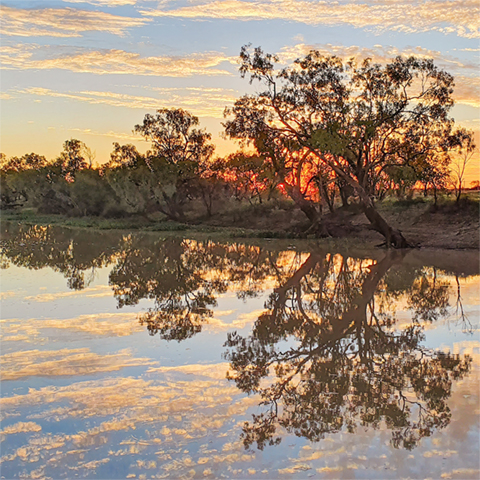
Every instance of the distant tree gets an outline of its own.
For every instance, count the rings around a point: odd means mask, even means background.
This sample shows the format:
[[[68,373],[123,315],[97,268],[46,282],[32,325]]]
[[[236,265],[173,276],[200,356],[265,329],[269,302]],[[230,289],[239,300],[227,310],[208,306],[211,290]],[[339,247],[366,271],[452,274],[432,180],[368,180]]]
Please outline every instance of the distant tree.
[[[242,152],[238,152],[228,156],[225,160],[224,167],[224,177],[228,182],[233,191],[234,198],[238,200],[246,199],[252,204],[255,202],[262,203],[262,197],[266,191],[270,191],[278,186],[270,165],[264,157],[257,154],[250,154]]]
[[[220,199],[227,190],[227,184],[224,177],[225,165],[225,160],[221,158],[217,158],[208,162],[203,162],[199,167],[197,176],[193,180],[191,186],[190,191],[195,198],[199,198],[206,210],[207,216],[210,217],[213,215],[214,204]]]
[[[417,180],[423,185],[424,193],[426,197],[430,188],[433,192],[434,198],[434,205],[437,205],[438,197],[438,192],[445,189],[447,186],[449,175],[449,171],[450,157],[443,157],[441,161],[434,163],[426,155],[418,157],[415,161],[411,163],[411,167],[414,169]]]
[[[121,145],[117,142],[113,142],[114,149],[110,155],[110,160],[105,167],[108,168],[120,167],[121,166],[131,167],[135,166],[138,162],[138,160],[144,157],[140,154],[135,146],[131,144]]]
[[[461,196],[464,186],[464,181],[467,165],[469,164],[476,154],[478,158],[478,151],[473,139],[473,132],[469,132],[464,129],[462,138],[457,145],[457,155],[452,162],[451,167],[451,183],[455,191],[456,203],[460,201]]]
[[[7,160],[6,156],[3,154],[1,166],[2,170],[8,171],[9,170],[18,172],[28,170],[38,170],[46,166],[48,162],[45,157],[32,152],[33,153],[26,154],[21,157],[12,157]]]
[[[155,115],[147,114],[142,124],[135,125],[134,131],[140,134],[152,142],[153,152],[154,156],[164,158],[168,163],[177,164],[184,162],[188,162],[201,163],[207,161],[211,156],[214,150],[214,146],[210,143],[211,135],[203,130],[197,129],[199,121],[197,117],[182,109],[165,109],[159,109]]]
[[[379,213],[374,202],[377,184],[383,182],[386,168],[393,166],[408,166],[421,156],[429,157],[433,166],[442,160],[448,160],[452,150],[461,140],[449,115],[452,105],[453,77],[435,66],[432,60],[398,57],[384,66],[372,63],[368,58],[359,66],[352,60],[346,63],[334,56],[324,57],[317,51],[312,51],[306,57],[296,60],[293,65],[276,73],[275,64],[278,60],[274,55],[266,54],[259,48],[250,53],[247,47],[243,47],[240,55],[242,76],[249,75],[250,81],[259,80],[266,89],[261,93],[242,96],[226,114],[232,117],[225,124],[227,135],[255,147],[260,154],[267,152],[272,160],[287,158],[284,153],[295,154],[299,161],[316,161],[320,168],[332,172],[355,190],[365,213],[373,228],[384,236],[387,244],[399,248],[410,245],[399,230],[391,226]]]
[[[396,186],[396,193],[399,198],[404,198],[406,194],[410,196],[412,193],[412,189],[418,179],[415,171],[412,167],[408,166],[400,166],[394,165],[389,168],[386,168],[385,170],[389,178]]]
[[[58,159],[59,164],[61,165],[64,172],[68,178],[74,179],[77,172],[83,169],[88,168],[89,164],[87,162],[87,155],[91,155],[91,151],[84,143],[77,139],[71,139],[65,141],[63,145],[63,150]]]
[[[32,152],[21,157],[11,157],[9,160],[3,153],[0,165],[2,190],[1,197],[1,202],[2,208],[10,208],[23,205],[30,200],[37,194],[43,179],[41,172],[47,167],[48,163],[45,157]]]

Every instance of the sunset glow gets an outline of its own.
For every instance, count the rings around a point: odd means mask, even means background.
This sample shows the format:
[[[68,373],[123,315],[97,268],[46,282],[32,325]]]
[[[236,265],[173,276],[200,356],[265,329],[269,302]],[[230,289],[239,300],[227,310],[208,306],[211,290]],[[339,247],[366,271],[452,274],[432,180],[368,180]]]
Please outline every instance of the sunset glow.
[[[34,151],[51,159],[58,155],[66,138],[78,138],[96,152],[96,163],[108,162],[113,142],[134,144],[143,152],[148,144],[131,131],[145,114],[160,108],[184,108],[200,118],[202,126],[212,133],[218,156],[237,150],[236,144],[221,137],[223,110],[242,95],[257,88],[239,77],[237,60],[241,45],[248,43],[278,55],[284,65],[314,49],[343,58],[368,57],[381,64],[400,54],[434,59],[435,63],[455,76],[455,105],[452,115],[458,124],[475,130],[478,144],[479,118],[478,41],[479,35],[479,3],[473,0],[441,1],[343,1],[336,2],[265,0],[259,2],[228,0],[189,2],[142,0],[53,0],[47,3],[36,0],[2,1],[1,16],[2,45],[0,51],[2,65],[1,118],[2,150],[8,157]],[[478,178],[478,160],[469,165],[468,182]]]

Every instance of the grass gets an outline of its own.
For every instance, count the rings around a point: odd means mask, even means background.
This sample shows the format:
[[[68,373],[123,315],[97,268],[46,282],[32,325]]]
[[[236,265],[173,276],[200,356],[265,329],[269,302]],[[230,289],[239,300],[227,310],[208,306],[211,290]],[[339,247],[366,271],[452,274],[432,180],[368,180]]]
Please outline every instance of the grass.
[[[282,231],[252,229],[206,225],[192,225],[169,221],[150,221],[144,218],[116,219],[107,219],[95,217],[69,217],[64,215],[44,214],[37,214],[33,209],[25,209],[22,211],[12,211],[2,212],[1,217],[1,222],[17,222],[26,225],[54,225],[71,228],[91,228],[99,230],[140,230],[150,232],[189,232],[213,234],[219,234],[224,237],[233,238],[277,238],[281,239],[298,238],[302,238],[298,234]]]
[[[14,211],[10,210],[1,212],[1,221],[10,221],[28,225],[54,225],[72,228],[91,228],[99,230],[137,230],[151,232],[184,232],[205,234],[227,238],[276,239],[298,239],[310,237],[302,233],[303,227],[299,222],[304,218],[302,213],[294,208],[292,202],[277,202],[258,205],[242,205],[216,215],[211,219],[198,219],[196,224],[187,224],[166,220],[160,216],[133,216],[119,219],[96,217],[71,217],[64,215],[38,214],[35,209],[29,208]],[[456,204],[454,195],[439,195],[438,205],[434,207],[432,198],[417,194],[414,198],[400,200],[394,197],[388,197],[377,204],[377,209],[388,217],[392,217],[394,222],[410,217],[420,218],[427,213],[442,214],[453,217],[459,214],[478,217],[480,202],[480,192],[467,192],[462,195],[460,202]],[[253,224],[257,228],[248,228]]]

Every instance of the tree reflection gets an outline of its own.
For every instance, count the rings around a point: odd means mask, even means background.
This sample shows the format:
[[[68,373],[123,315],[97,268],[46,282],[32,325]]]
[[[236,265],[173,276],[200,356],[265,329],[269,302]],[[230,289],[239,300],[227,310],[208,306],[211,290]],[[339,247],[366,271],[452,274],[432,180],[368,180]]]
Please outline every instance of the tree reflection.
[[[47,267],[63,274],[67,281],[68,287],[75,290],[81,290],[88,286],[95,277],[96,270],[111,263],[114,259],[115,251],[114,245],[118,242],[117,235],[103,233],[95,242],[90,242],[85,236],[85,232],[81,230],[73,230],[43,226],[23,226],[9,229],[8,224],[2,228],[1,252],[2,256],[2,267],[7,268],[11,264],[36,270]]]
[[[260,394],[264,411],[243,426],[243,441],[247,448],[255,444],[260,448],[280,442],[280,428],[313,441],[342,430],[353,432],[360,427],[379,428],[385,426],[392,431],[392,445],[411,449],[424,437],[449,423],[451,414],[447,404],[453,383],[469,372],[471,358],[429,350],[423,344],[425,326],[444,317],[449,309],[450,283],[432,267],[406,265],[404,257],[410,253],[394,251],[381,254],[379,260],[322,252],[318,247],[310,254],[228,242],[198,241],[144,234],[122,236],[118,233],[95,233],[46,227],[22,227],[2,232],[2,265],[7,268],[9,263],[34,269],[49,267],[64,274],[71,289],[85,289],[98,267],[113,264],[108,280],[120,308],[137,304],[144,298],[153,305],[138,317],[151,334],[167,340],[185,340],[199,333],[212,316],[219,295],[231,290],[244,300],[275,286],[249,336],[245,338],[234,332],[228,334],[225,355],[232,367],[229,376],[243,392]],[[459,283],[456,275],[457,313],[465,323]]]
[[[258,318],[249,337],[245,338],[233,332],[228,335],[226,356],[232,369],[228,376],[243,392],[260,394],[265,410],[244,425],[242,437],[246,448],[255,443],[259,449],[279,442],[278,430],[281,426],[289,432],[316,442],[328,434],[345,430],[352,433],[359,427],[379,428],[382,424],[392,431],[392,445],[412,450],[420,439],[447,425],[451,415],[447,403],[451,393],[452,381],[462,378],[470,369],[470,357],[430,351],[422,345],[424,324],[435,320],[445,314],[448,303],[448,290],[446,284],[428,276],[423,270],[400,288],[389,288],[386,276],[392,266],[400,264],[404,253],[389,252],[377,263],[340,256],[311,254],[294,274],[273,291],[266,305],[266,311]],[[402,295],[406,296],[408,307],[413,310],[411,322],[396,329],[395,300]]]
[[[200,242],[179,239],[174,237],[153,240],[146,236],[129,236],[124,239],[116,264],[110,273],[109,280],[120,308],[126,305],[135,305],[142,299],[154,300],[154,306],[139,316],[140,323],[146,326],[151,335],[159,334],[162,339],[182,341],[200,332],[203,326],[213,314],[213,309],[217,304],[216,296],[227,291],[233,284],[237,285],[243,297],[255,295],[262,287],[258,280],[265,279],[271,269],[273,261],[269,262],[261,249],[237,244],[223,245],[210,241]]]

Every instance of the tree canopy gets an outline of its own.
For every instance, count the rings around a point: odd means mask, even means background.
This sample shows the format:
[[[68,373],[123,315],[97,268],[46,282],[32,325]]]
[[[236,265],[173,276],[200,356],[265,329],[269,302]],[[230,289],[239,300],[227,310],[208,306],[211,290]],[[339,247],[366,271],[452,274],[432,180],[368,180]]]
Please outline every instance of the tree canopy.
[[[422,160],[435,168],[450,161],[450,152],[472,134],[455,128],[453,119],[449,115],[453,102],[452,96],[454,83],[451,75],[435,66],[432,60],[398,57],[386,65],[374,64],[368,58],[359,65],[353,60],[345,62],[335,56],[324,56],[317,51],[312,51],[306,56],[297,60],[290,66],[278,71],[274,69],[278,58],[257,48],[252,53],[246,45],[241,52],[241,75],[250,77],[250,82],[259,81],[265,89],[260,93],[241,97],[232,108],[226,110],[225,130],[229,137],[253,146],[271,164],[273,169],[289,187],[292,198],[313,203],[293,180],[307,165],[317,178],[322,173],[334,176],[353,187],[372,226],[384,236],[387,244],[403,248],[409,244],[399,231],[388,224],[375,208],[374,199],[377,185],[393,167],[415,166]],[[318,222],[318,217],[312,214],[308,217]]]

